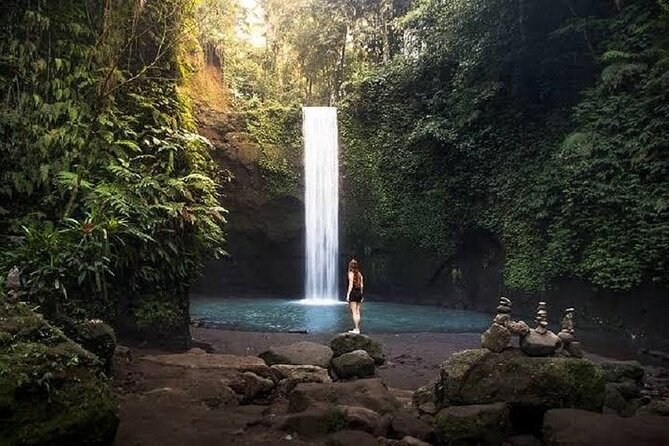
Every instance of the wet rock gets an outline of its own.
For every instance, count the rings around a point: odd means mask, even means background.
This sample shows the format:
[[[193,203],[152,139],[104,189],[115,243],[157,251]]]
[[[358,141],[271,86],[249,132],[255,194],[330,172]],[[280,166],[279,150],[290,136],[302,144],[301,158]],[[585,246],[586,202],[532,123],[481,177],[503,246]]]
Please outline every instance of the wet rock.
[[[324,368],[328,368],[333,355],[333,351],[330,347],[320,344],[305,341],[287,345],[273,346],[259,355],[268,365],[282,364],[301,365],[313,365]]]
[[[521,350],[527,355],[535,357],[544,357],[553,355],[561,346],[561,339],[551,331],[540,332],[532,328],[527,335],[521,338],[520,345]]]
[[[603,375],[606,382],[619,382],[625,378],[630,379],[636,382],[639,382],[643,379],[645,371],[641,364],[636,361],[606,361],[599,364],[603,371]]]
[[[436,406],[441,407],[448,404],[484,404],[496,402],[505,402],[525,405],[549,407],[575,407],[590,410],[601,410],[604,398],[605,388],[601,370],[597,365],[586,359],[558,357],[529,357],[514,348],[498,353],[493,353],[486,349],[475,349],[455,353],[441,366],[439,387],[443,389],[443,401]]]
[[[403,438],[407,436],[414,437],[420,440],[428,442],[433,442],[435,438],[435,431],[432,426],[406,412],[396,412],[392,417],[391,429],[393,437],[399,438]]]
[[[288,399],[289,403],[288,408],[289,412],[300,412],[317,403],[324,403],[366,407],[380,414],[396,411],[400,407],[399,403],[380,379],[363,379],[346,382],[324,383],[299,383],[290,393]]]
[[[130,348],[121,345],[117,345],[114,354],[114,360],[120,362],[124,363],[128,363],[132,362],[132,353]]]
[[[377,365],[382,365],[385,361],[385,356],[381,344],[368,336],[361,334],[344,333],[336,336],[331,340],[330,345],[335,357],[358,350],[365,350],[374,360]]]
[[[496,352],[500,352],[505,348],[509,346],[511,339],[511,334],[510,330],[503,326],[498,324],[492,324],[486,331],[481,334],[481,347]]]
[[[327,446],[378,446],[379,443],[376,437],[368,433],[354,430],[342,430],[333,434],[332,434],[326,439],[325,444]]]
[[[438,413],[435,419],[435,425],[439,442],[446,445],[479,444],[500,444],[507,435],[510,429],[509,412],[507,406],[503,403],[492,403],[494,404],[478,405],[453,406],[443,409]]]
[[[669,425],[665,417],[645,416],[639,416],[624,418],[617,415],[602,414],[575,409],[554,409],[546,412],[543,424],[543,437],[545,446],[591,446],[596,445],[619,446],[655,446],[668,444],[669,434]]]
[[[373,358],[364,350],[358,350],[351,352],[342,354],[341,356],[335,357],[332,361],[332,369],[338,378],[343,379],[364,378],[373,376],[375,372],[375,363]]]

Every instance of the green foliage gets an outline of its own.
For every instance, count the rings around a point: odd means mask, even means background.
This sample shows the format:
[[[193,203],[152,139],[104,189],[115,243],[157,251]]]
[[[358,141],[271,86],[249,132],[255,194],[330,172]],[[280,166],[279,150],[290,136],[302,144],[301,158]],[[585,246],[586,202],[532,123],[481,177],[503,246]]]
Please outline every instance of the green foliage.
[[[271,196],[300,196],[299,186],[301,177],[302,142],[301,133],[301,110],[298,106],[260,105],[251,109],[247,113],[246,123],[248,130],[257,140],[261,153],[258,164],[266,181]]]
[[[134,316],[137,321],[137,325],[140,330],[150,329],[168,329],[178,325],[182,319],[181,313],[175,308],[174,304],[154,299],[145,299],[134,311]]]
[[[3,160],[0,182],[0,248],[6,254],[0,258],[0,272],[16,264],[21,268],[29,298],[56,312],[81,312],[81,316],[113,319],[122,300],[141,300],[144,295],[169,302],[185,296],[203,256],[223,256],[225,212],[219,205],[218,176],[209,154],[210,142],[193,132],[189,106],[178,90],[185,72],[182,49],[190,40],[185,26],[194,15],[193,2],[186,0],[108,3],[79,1],[62,3],[16,1],[0,19],[8,36],[0,41],[0,98],[5,106],[0,109],[0,155]]]
[[[544,288],[554,277],[579,277],[606,289],[627,290],[646,281],[667,282],[668,228],[667,135],[669,99],[667,95],[667,51],[669,16],[665,6],[653,0],[635,2],[618,11],[594,2],[505,2],[497,0],[457,1],[423,0],[399,21],[406,31],[405,56],[355,84],[345,102],[344,125],[347,215],[355,216],[349,225],[349,234],[362,252],[402,240],[448,257],[456,252],[464,234],[473,229],[492,232],[501,240],[506,254],[504,280],[510,288],[533,290]]]

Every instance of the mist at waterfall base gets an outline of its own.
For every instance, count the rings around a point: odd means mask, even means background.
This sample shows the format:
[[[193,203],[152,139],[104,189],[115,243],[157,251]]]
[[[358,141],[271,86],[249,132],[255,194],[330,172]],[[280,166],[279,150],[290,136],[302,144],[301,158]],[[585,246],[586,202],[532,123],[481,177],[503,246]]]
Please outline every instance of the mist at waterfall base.
[[[305,174],[305,216],[306,276],[304,304],[317,305],[330,305],[338,303],[338,271],[339,231],[338,212],[339,187],[337,110],[333,107],[303,107],[304,164]]]

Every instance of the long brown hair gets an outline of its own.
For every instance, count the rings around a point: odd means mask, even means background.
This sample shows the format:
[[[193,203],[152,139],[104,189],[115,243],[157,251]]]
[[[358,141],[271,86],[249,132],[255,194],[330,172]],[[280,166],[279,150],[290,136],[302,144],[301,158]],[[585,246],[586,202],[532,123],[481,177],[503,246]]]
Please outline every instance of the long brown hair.
[[[361,275],[359,262],[355,259],[351,259],[348,265],[348,270],[349,272],[353,272],[353,284],[354,286],[359,288],[361,283]]]

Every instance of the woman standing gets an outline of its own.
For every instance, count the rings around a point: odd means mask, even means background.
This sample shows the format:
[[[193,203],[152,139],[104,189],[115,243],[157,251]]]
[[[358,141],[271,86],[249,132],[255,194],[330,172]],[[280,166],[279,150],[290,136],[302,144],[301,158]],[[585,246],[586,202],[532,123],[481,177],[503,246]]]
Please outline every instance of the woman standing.
[[[361,306],[364,299],[363,294],[364,285],[363,276],[360,271],[359,263],[353,258],[348,265],[348,289],[346,299],[349,304],[353,320],[354,329],[349,331],[351,333],[360,334]]]

